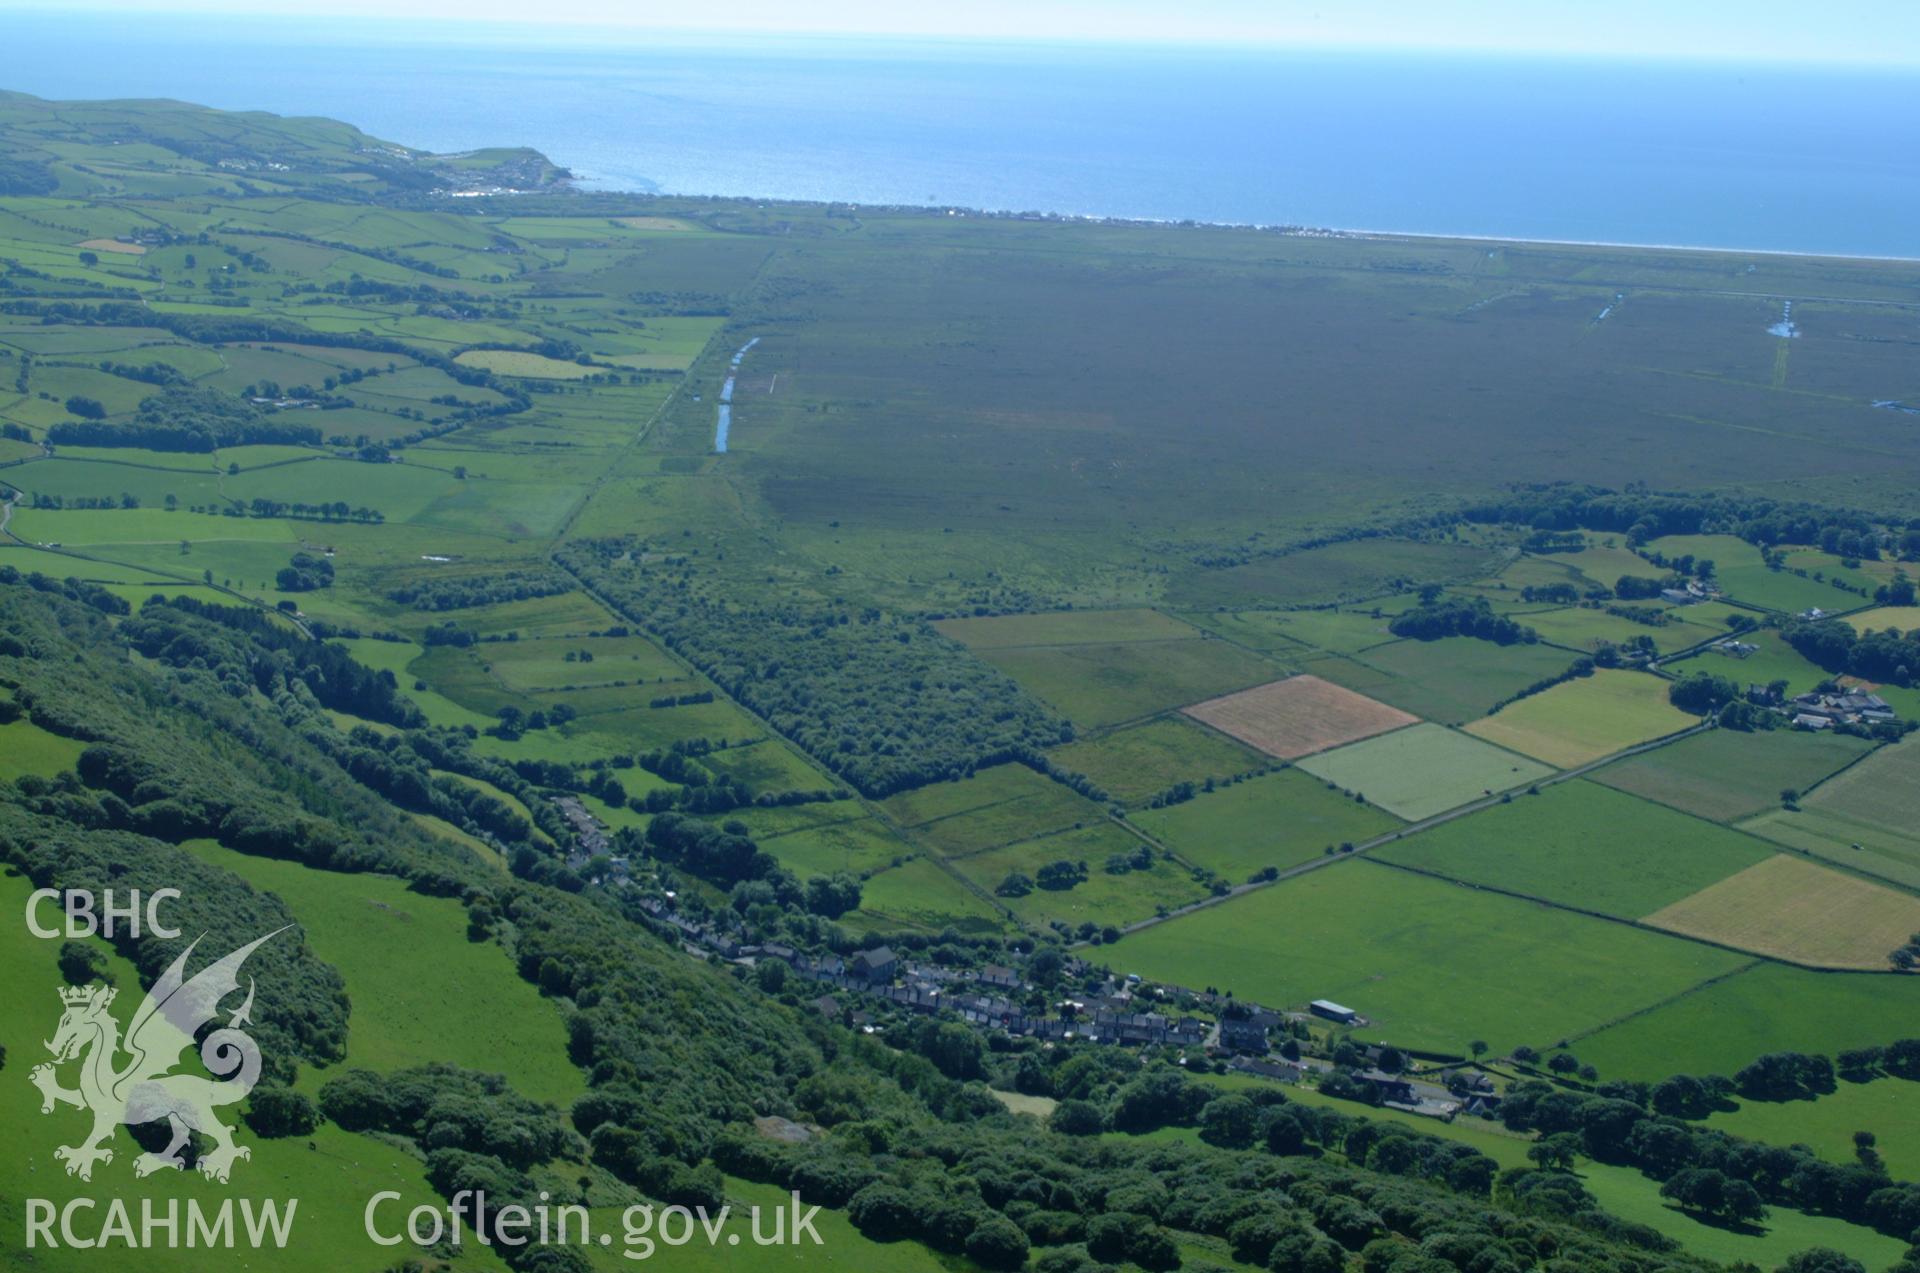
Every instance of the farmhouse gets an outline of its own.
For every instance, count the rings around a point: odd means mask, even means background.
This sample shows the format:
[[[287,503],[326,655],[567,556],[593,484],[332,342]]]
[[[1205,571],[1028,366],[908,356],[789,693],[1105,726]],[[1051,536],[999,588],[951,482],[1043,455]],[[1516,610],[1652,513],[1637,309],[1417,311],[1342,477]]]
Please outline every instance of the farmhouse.
[[[1268,1049],[1267,1026],[1262,1022],[1248,1018],[1226,1017],[1219,1021],[1219,1048],[1224,1051],[1264,1055]]]
[[[1313,1001],[1309,1006],[1313,1014],[1340,1024],[1354,1024],[1359,1018],[1359,1014],[1352,1009],[1328,1000],[1319,999]]]
[[[883,946],[869,950],[863,950],[856,954],[849,964],[849,975],[860,980],[882,983],[890,982],[896,974],[898,966],[897,956],[887,947]]]
[[[1501,1097],[1490,1095],[1476,1094],[1469,1099],[1464,1108],[1468,1115],[1481,1118],[1496,1118],[1501,1101]]]
[[[1296,1083],[1307,1068],[1302,1063],[1295,1061],[1256,1059],[1240,1056],[1232,1059],[1227,1063],[1231,1069],[1265,1078],[1277,1082]]]
[[[1411,1103],[1415,1098],[1412,1082],[1397,1074],[1390,1074],[1377,1069],[1355,1071],[1354,1078],[1374,1087],[1384,1102]]]

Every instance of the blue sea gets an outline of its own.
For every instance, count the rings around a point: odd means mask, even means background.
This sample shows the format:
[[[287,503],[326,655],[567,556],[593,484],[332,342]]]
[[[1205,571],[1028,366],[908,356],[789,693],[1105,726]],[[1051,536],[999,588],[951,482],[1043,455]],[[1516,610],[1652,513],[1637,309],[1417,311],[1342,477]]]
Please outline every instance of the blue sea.
[[[1920,258],[1920,72],[1883,69],[1386,54],[806,38],[688,37],[340,22],[0,13],[0,87],[56,98],[167,96],[221,107],[337,117],[395,142],[444,151],[503,144],[533,145],[601,189],[957,206],[1105,216]]]

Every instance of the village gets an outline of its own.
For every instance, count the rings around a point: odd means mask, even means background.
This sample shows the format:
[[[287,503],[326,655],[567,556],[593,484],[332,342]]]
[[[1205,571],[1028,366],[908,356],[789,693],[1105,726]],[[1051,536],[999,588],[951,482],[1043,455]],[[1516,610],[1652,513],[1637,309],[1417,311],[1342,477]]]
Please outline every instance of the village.
[[[826,1020],[876,1034],[890,1013],[948,1017],[978,1029],[1057,1046],[1080,1044],[1170,1049],[1175,1065],[1245,1075],[1281,1084],[1324,1085],[1327,1094],[1434,1118],[1492,1117],[1501,1100],[1494,1079],[1475,1063],[1437,1061],[1417,1075],[1409,1072],[1410,1058],[1395,1048],[1349,1042],[1340,1028],[1370,1024],[1357,1010],[1327,999],[1312,1000],[1305,1010],[1281,1010],[1211,991],[1145,982],[1138,974],[1116,975],[1074,958],[1064,962],[1062,980],[1082,987],[1048,997],[1047,1011],[1032,1008],[1036,986],[1011,967],[995,964],[966,968],[907,958],[886,945],[861,950],[848,957],[809,954],[782,943],[742,944],[714,925],[689,918],[674,908],[671,898],[649,897],[639,907],[692,955],[756,970],[770,960],[821,990],[810,1006]]]

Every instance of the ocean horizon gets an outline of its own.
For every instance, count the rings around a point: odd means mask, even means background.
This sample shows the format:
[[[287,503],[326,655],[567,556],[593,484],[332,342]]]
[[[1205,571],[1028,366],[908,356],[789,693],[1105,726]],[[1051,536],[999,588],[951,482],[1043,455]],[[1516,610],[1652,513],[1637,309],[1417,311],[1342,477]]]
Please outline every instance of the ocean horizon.
[[[1920,72],[1885,68],[1211,48],[866,40],[838,37],[512,38],[512,29],[474,27],[464,40],[438,26],[234,18],[9,14],[10,65],[0,87],[51,98],[170,97],[223,108],[339,118],[383,139],[442,152],[496,145],[532,145],[575,172],[584,189],[928,206],[1154,221],[1303,226],[1359,232],[1920,259],[1920,113],[1913,110]]]

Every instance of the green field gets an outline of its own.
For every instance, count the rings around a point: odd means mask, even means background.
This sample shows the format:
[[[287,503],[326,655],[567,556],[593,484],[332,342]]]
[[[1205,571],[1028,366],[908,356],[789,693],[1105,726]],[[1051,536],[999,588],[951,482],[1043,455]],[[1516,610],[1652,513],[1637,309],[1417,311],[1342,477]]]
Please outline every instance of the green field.
[[[1742,957],[1685,941],[1358,861],[1319,870],[1129,936],[1110,952],[1110,961],[1151,977],[1197,988],[1212,985],[1271,1005],[1298,1005],[1317,998],[1334,998],[1372,1019],[1365,1037],[1462,1054],[1471,1039],[1485,1039],[1498,1053],[1524,1042],[1538,1047],[1643,1010],[1742,965]]]
[[[1021,765],[1002,765],[957,782],[938,784],[885,801],[880,807],[919,838],[950,855],[972,853],[1070,827],[1105,822],[1105,810],[1068,789]]]
[[[1605,1076],[1655,1080],[1676,1073],[1730,1075],[1767,1051],[1795,1050],[1830,1056],[1841,1050],[1885,1043],[1910,1035],[1920,1006],[1920,978],[1875,974],[1813,971],[1755,959],[1736,974],[1660,1000],[1588,1036],[1573,1038],[1573,1048],[1582,1060],[1596,1065]]]
[[[389,877],[319,871],[293,863],[244,855],[205,840],[187,844],[195,855],[289,901],[315,954],[340,969],[352,1002],[346,1065],[385,1071],[443,1061],[505,1076],[525,1095],[564,1107],[587,1089],[583,1074],[565,1058],[565,1021],[558,1006],[517,975],[510,957],[495,944],[468,942],[466,912],[457,899],[424,897]],[[400,950],[416,956],[395,965]]]
[[[504,350],[474,350],[462,353],[455,360],[463,365],[481,367],[504,375],[544,379],[573,380],[584,378],[594,372],[591,367],[547,357],[533,352]]]
[[[926,858],[917,858],[877,874],[865,883],[861,909],[841,921],[857,931],[869,926],[879,931],[921,930],[935,933],[950,927],[963,933],[994,933],[1004,927],[1004,918],[998,909]]]
[[[1144,717],[1271,680],[1286,670],[1268,659],[1220,640],[1191,639],[1168,642],[1003,647],[981,650],[981,657],[1011,675],[1021,686],[1083,728],[1107,726]]]
[[[1601,535],[1597,541],[1590,534],[1588,546],[1580,551],[1569,553],[1555,553],[1539,559],[1567,567],[1584,576],[1594,584],[1612,588],[1621,577],[1660,578],[1664,572],[1644,558],[1621,545],[1621,537],[1616,535]]]
[[[511,690],[534,691],[623,682],[679,681],[685,678],[686,670],[656,646],[640,637],[587,640],[550,639],[521,641],[487,647],[481,657],[486,668]],[[592,662],[579,662],[581,654],[591,655]]]
[[[1879,750],[1811,791],[1802,801],[1799,811],[1775,810],[1762,813],[1742,824],[1745,829],[1792,847],[1912,887],[1920,887],[1920,746],[1910,740]]]
[[[1447,724],[1459,724],[1482,717],[1498,703],[1537,682],[1564,673],[1573,657],[1565,651],[1542,645],[1501,646],[1471,638],[1455,637],[1432,641],[1400,641],[1370,648],[1346,661],[1322,660],[1309,668],[1317,674],[1429,720]],[[1357,666],[1383,675],[1353,674]]]
[[[832,785],[828,777],[804,759],[801,754],[783,742],[773,738],[764,738],[757,741],[712,752],[700,760],[702,767],[719,776],[730,777],[740,782],[756,795],[829,789]]]
[[[1920,1174],[1920,1083],[1889,1076],[1864,1083],[1841,1081],[1836,1091],[1812,1101],[1775,1102],[1741,1101],[1737,1110],[1712,1114],[1709,1124],[1739,1136],[1775,1144],[1804,1143],[1832,1162],[1845,1164],[1855,1162],[1854,1132],[1872,1131],[1888,1170],[1896,1179],[1911,1179]]]
[[[1728,678],[1743,687],[1750,685],[1765,686],[1776,680],[1786,680],[1791,695],[1810,691],[1829,675],[1789,646],[1773,630],[1740,635],[1740,641],[1759,647],[1755,652],[1743,658],[1737,658],[1709,649],[1664,666],[1678,676],[1698,670]]]
[[[1682,1243],[1688,1252],[1729,1263],[1746,1262],[1746,1267],[1779,1268],[1790,1256],[1818,1246],[1839,1251],[1876,1270],[1898,1261],[1906,1248],[1900,1241],[1842,1220],[1774,1207],[1756,1232],[1735,1230],[1698,1221],[1659,1196],[1660,1182],[1630,1167],[1583,1161],[1576,1172],[1606,1211],[1630,1222],[1644,1224]]]
[[[1533,760],[1438,725],[1423,723],[1304,758],[1298,764],[1303,771],[1365,799],[1408,821],[1417,821],[1482,797],[1531,784],[1551,775],[1554,770]]]
[[[1659,626],[1651,626],[1598,609],[1567,608],[1550,611],[1524,614],[1519,621],[1535,629],[1543,640],[1575,651],[1592,652],[1602,644],[1623,645],[1637,637],[1645,636],[1653,639],[1657,652],[1669,654],[1724,635],[1726,628],[1690,622],[1684,618]],[[1684,607],[1675,614],[1684,616],[1688,613]]]
[[[545,597],[493,605],[479,611],[459,612],[460,625],[482,636],[516,633],[522,638],[582,635],[614,626],[615,621],[606,610],[583,593],[571,592]],[[433,618],[421,613],[413,620],[423,626]]]
[[[77,545],[134,544],[148,543],[175,546],[182,540],[203,543],[213,541],[264,541],[285,545],[297,537],[296,524],[281,520],[232,517],[143,507],[129,510],[59,510],[24,509],[17,512],[9,530],[26,540]]]
[[[1747,733],[1721,728],[1688,738],[1666,747],[1617,762],[1591,774],[1592,780],[1714,821],[1731,822],[1779,807],[1782,790],[1806,792],[1871,749],[1869,742],[1851,737],[1783,730]]]
[[[1667,536],[1649,542],[1647,548],[1673,557],[1689,554],[1714,561],[1716,579],[1729,598],[1775,611],[1796,612],[1817,606],[1828,610],[1847,609],[1860,604],[1861,599],[1823,582],[1764,566],[1757,546],[1728,535]]]
[[[1538,796],[1522,796],[1474,816],[1437,826],[1375,851],[1381,859],[1621,918],[1635,920],[1774,855],[1773,847],[1758,839],[1711,825],[1636,798],[1577,779],[1544,788]]]
[[[11,781],[28,774],[49,778],[74,767],[86,743],[52,734],[23,717],[0,726],[0,781]]]
[[[1342,843],[1360,843],[1401,825],[1397,819],[1328,789],[1326,784],[1295,768],[1246,780],[1161,809],[1142,809],[1128,815],[1135,824],[1188,861],[1237,883],[1270,866],[1283,870],[1319,856]]]
[[[1252,610],[1239,612],[1205,612],[1189,615],[1192,622],[1254,649],[1298,657],[1309,647],[1348,654],[1398,640],[1388,630],[1388,619],[1368,612],[1333,610],[1272,611]]]
[[[1117,800],[1131,805],[1147,799],[1183,781],[1199,783],[1211,778],[1222,779],[1267,768],[1268,758],[1224,736],[1178,717],[1165,717],[1064,746],[1049,753],[1052,759],[1067,770],[1084,774]]]
[[[883,871],[897,859],[912,855],[913,849],[879,819],[858,815],[857,808],[846,820],[774,834],[758,833],[757,838],[762,848],[776,857],[783,865],[804,877],[845,871],[856,874]]]
[[[1592,676],[1569,681],[1518,702],[1467,727],[1469,733],[1562,768],[1573,767],[1641,743],[1688,728],[1698,720],[1668,704],[1666,681],[1636,672],[1600,670]]]
[[[1288,605],[1316,604],[1367,597],[1396,589],[1394,585],[1409,578],[1420,582],[1464,579],[1485,570],[1492,560],[1486,551],[1465,545],[1420,543],[1387,540],[1335,544],[1218,570],[1194,570],[1175,577],[1168,589],[1168,601],[1184,607],[1213,607],[1252,603]]]
[[[1604,1211],[1649,1227],[1681,1243],[1687,1251],[1726,1262],[1746,1261],[1764,1267],[1776,1265],[1790,1255],[1818,1245],[1840,1250],[1877,1268],[1899,1257],[1902,1244],[1868,1228],[1775,1206],[1759,1231],[1738,1231],[1700,1221],[1659,1197],[1659,1182],[1630,1167],[1582,1161],[1576,1169],[1580,1179]],[[1506,1131],[1498,1124],[1462,1116],[1448,1122],[1383,1107],[1366,1109],[1362,1116],[1370,1121],[1392,1123],[1468,1145],[1507,1168],[1532,1165],[1525,1154],[1531,1138]],[[1354,1103],[1327,1097],[1310,1087],[1290,1087],[1286,1093],[1288,1101],[1356,1113]],[[1240,1075],[1204,1076],[1203,1081],[1232,1090],[1264,1084]],[[1810,1108],[1803,1103],[1789,1106],[1750,1106],[1746,1109],[1805,1111]],[[1791,1135],[1761,1136],[1776,1144],[1793,1143]],[[1728,1128],[1737,1134],[1758,1136],[1760,1129]],[[1745,1113],[1716,1117],[1714,1123],[1738,1120]],[[1846,1152],[1851,1155],[1850,1129],[1844,1138]]]
[[[1182,865],[1158,856],[1147,870],[1108,871],[1106,864],[1114,856],[1128,857],[1139,850],[1142,841],[1115,824],[1102,823],[955,858],[952,864],[979,888],[992,893],[1012,871],[1035,877],[1040,868],[1057,860],[1082,863],[1088,879],[1068,889],[1034,888],[1024,896],[1002,899],[1027,924],[1040,926],[1061,922],[1073,927],[1090,922],[1098,926],[1122,926],[1152,916],[1162,908],[1172,908],[1200,899],[1206,892]]]

